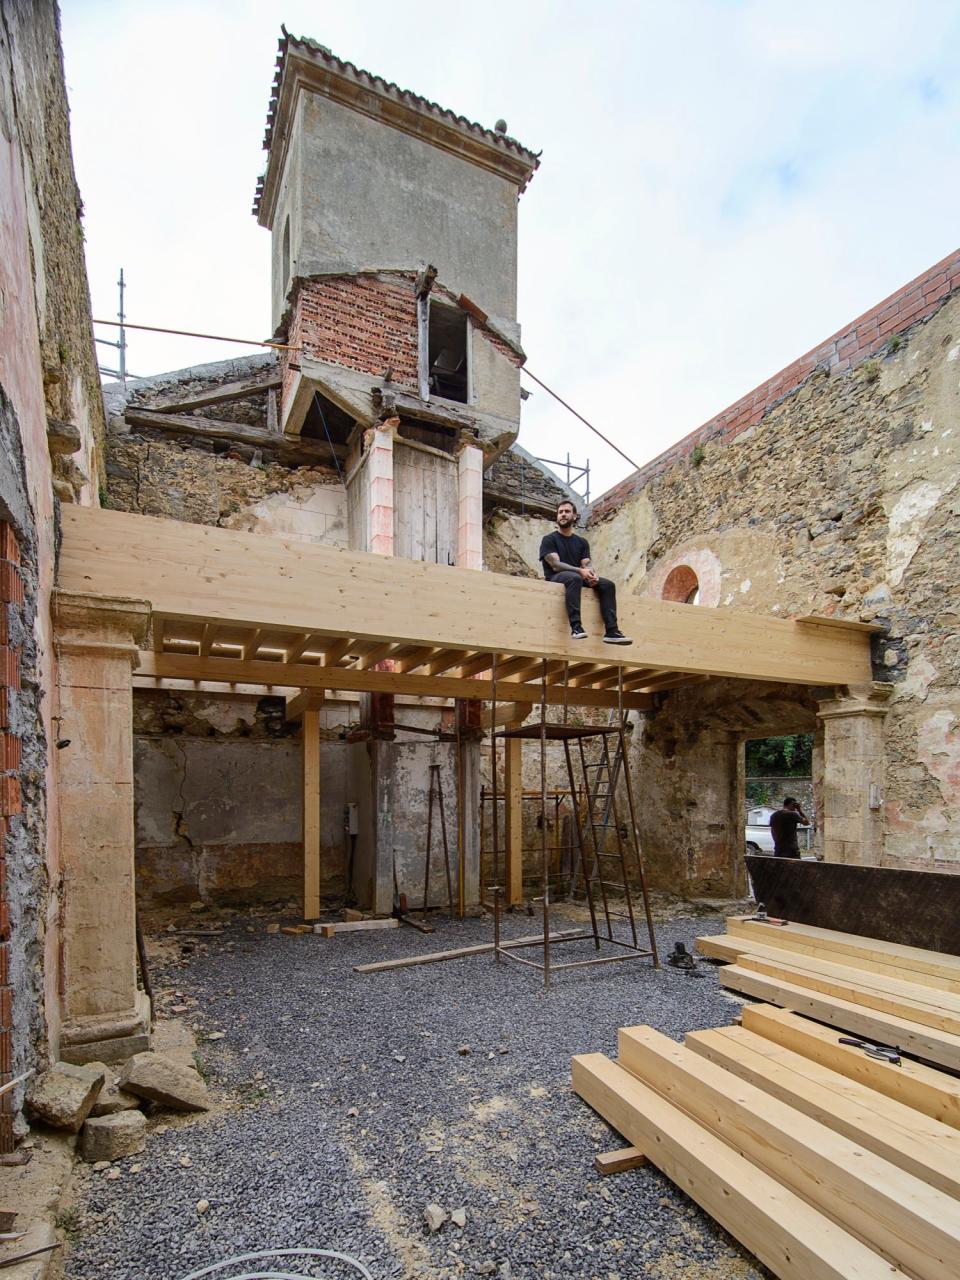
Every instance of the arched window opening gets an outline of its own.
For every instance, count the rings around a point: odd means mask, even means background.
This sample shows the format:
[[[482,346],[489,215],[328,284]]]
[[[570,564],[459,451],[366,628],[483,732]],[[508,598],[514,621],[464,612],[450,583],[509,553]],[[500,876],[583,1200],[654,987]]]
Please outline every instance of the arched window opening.
[[[666,601],[689,604],[699,604],[700,588],[699,581],[693,569],[687,565],[679,565],[672,569],[665,580],[662,592],[662,599]]]

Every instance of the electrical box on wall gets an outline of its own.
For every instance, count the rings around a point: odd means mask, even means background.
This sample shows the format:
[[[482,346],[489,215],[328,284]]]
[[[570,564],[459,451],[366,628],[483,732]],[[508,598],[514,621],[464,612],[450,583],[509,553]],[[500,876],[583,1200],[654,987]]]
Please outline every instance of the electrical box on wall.
[[[358,807],[356,803],[352,802],[348,802],[344,807],[344,830],[347,835],[355,836],[359,834],[358,819]]]

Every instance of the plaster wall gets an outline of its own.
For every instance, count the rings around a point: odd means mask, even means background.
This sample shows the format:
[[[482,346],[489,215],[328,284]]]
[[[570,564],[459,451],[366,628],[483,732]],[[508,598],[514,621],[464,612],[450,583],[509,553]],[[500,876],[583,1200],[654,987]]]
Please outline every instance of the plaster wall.
[[[198,901],[223,905],[290,899],[301,901],[303,883],[302,743],[284,719],[281,701],[140,693],[135,697],[135,785],[137,897],[143,907]],[[321,719],[321,893],[337,895],[345,890],[346,849],[343,831],[343,807],[347,799],[347,746],[338,739],[339,726],[351,711],[337,704],[324,707]]]
[[[517,187],[513,183],[449,153],[314,93],[300,94],[295,132],[300,180],[289,185],[291,253],[301,276],[389,269],[413,269],[430,262],[438,268],[439,277],[455,294],[465,293],[491,315],[512,323],[516,314]],[[282,319],[282,288],[274,274],[274,324]],[[286,215],[274,221],[275,256]]]

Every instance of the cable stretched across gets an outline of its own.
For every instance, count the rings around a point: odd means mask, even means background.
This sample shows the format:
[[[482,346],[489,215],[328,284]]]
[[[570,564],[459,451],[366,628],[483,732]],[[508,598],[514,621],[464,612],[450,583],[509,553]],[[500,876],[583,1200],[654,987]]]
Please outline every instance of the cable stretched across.
[[[189,1273],[183,1280],[196,1280],[224,1272],[233,1267],[244,1263],[265,1259],[294,1258],[324,1258],[343,1262],[352,1267],[367,1280],[374,1280],[373,1275],[365,1265],[349,1255],[337,1251],[325,1249],[278,1249],[242,1254]],[[229,1280],[306,1280],[302,1273],[298,1274],[268,1270],[259,1270],[229,1277]]]

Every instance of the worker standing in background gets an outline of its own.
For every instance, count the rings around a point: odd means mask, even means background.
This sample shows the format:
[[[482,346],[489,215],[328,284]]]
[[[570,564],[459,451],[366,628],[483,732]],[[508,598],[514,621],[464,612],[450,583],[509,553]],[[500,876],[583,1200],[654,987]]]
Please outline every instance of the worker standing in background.
[[[774,843],[774,856],[797,858],[801,857],[797,835],[798,827],[809,825],[809,820],[803,812],[797,800],[792,797],[785,797],[782,803],[782,807],[774,812],[771,816],[769,824]]]
[[[539,555],[545,578],[563,585],[566,593],[566,607],[573,640],[588,638],[582,624],[580,606],[582,588],[586,587],[596,592],[605,629],[603,639],[606,644],[631,645],[632,641],[618,627],[615,584],[599,576],[591,565],[589,544],[586,540],[572,531],[578,517],[577,507],[569,500],[559,503],[556,516],[557,530],[542,539]]]

